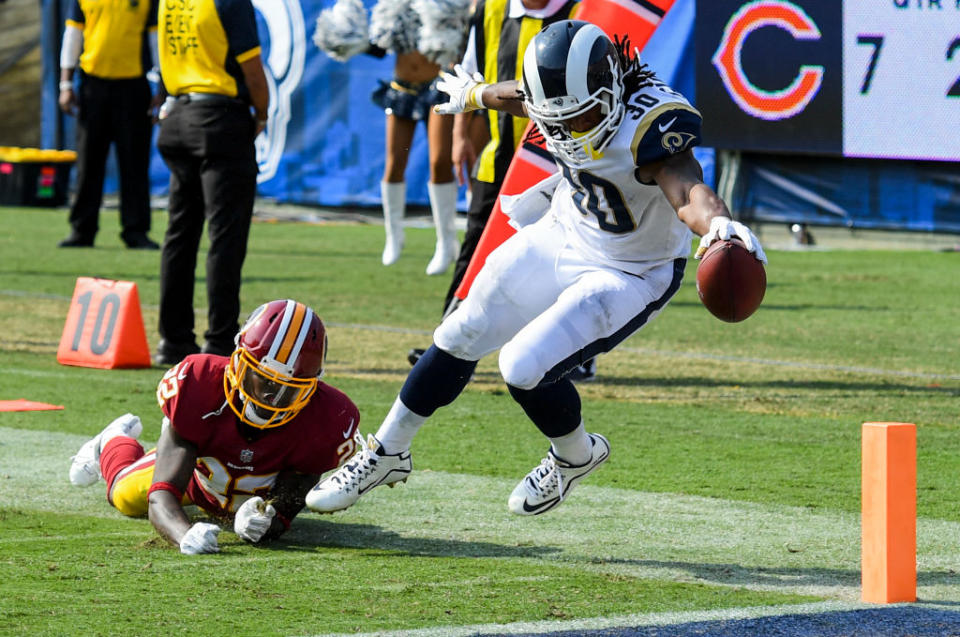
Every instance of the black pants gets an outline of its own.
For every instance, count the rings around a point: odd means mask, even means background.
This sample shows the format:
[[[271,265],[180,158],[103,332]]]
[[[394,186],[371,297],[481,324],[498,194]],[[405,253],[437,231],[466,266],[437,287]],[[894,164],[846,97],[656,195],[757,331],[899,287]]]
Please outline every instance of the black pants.
[[[98,231],[99,211],[101,207],[106,166],[110,145],[114,143],[119,171],[121,236],[125,239],[146,233],[150,229],[149,164],[152,124],[148,113],[151,97],[149,83],[145,78],[123,79],[104,79],[84,74],[79,87],[76,137],[77,151],[77,195],[70,212],[69,221],[75,234],[92,239]]]
[[[205,219],[208,223],[210,246],[206,261],[208,325],[204,340],[219,348],[230,350],[239,325],[241,270],[245,257],[255,198],[257,169],[254,142],[255,124],[246,105],[236,100],[176,103],[161,124],[157,146],[170,171],[169,220],[161,257],[159,335],[173,346],[195,344],[193,300],[197,255]]]
[[[470,207],[467,214],[467,224],[465,233],[454,269],[453,278],[444,302],[443,313],[445,314],[455,297],[455,293],[462,281],[497,199],[502,183],[502,179],[490,184],[471,178],[471,198]]]

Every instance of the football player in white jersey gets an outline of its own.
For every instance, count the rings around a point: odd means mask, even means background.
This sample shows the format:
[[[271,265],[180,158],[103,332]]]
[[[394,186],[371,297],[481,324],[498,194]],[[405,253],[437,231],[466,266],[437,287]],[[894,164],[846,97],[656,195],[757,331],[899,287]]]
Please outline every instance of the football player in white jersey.
[[[570,19],[549,25],[534,37],[524,56],[522,80],[489,85],[457,68],[456,75],[445,73],[439,87],[450,95],[450,102],[437,108],[446,113],[481,108],[503,110],[533,119],[559,167],[559,172],[516,197],[503,197],[501,205],[519,231],[491,253],[463,303],[435,329],[434,343],[414,366],[382,425],[351,460],[307,494],[307,506],[324,513],[347,508],[371,487],[405,480],[411,470],[410,445],[417,430],[435,410],[453,401],[467,384],[479,359],[499,349],[499,368],[512,396],[551,443],[545,459],[518,484],[507,501],[511,513],[536,516],[559,505],[579,481],[608,459],[611,446],[602,435],[585,431],[578,391],[565,375],[579,364],[618,345],[653,319],[679,288],[694,232],[701,236],[697,257],[715,240],[738,236],[760,261],[767,262],[758,240],[746,226],[732,220],[725,204],[702,180],[702,169],[690,150],[700,141],[701,115],[679,94],[662,83],[641,64],[626,42],[616,46],[596,25]]]

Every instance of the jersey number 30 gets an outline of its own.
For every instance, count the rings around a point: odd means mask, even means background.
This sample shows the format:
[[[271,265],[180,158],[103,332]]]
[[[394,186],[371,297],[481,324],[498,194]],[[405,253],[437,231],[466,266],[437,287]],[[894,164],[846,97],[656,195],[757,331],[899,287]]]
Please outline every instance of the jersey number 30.
[[[578,209],[584,214],[591,214],[597,218],[599,227],[603,230],[615,234],[621,234],[633,231],[635,227],[635,223],[624,201],[622,194],[615,184],[588,172],[578,171],[575,176],[572,170],[564,164],[560,166],[567,181],[574,186],[573,200]]]

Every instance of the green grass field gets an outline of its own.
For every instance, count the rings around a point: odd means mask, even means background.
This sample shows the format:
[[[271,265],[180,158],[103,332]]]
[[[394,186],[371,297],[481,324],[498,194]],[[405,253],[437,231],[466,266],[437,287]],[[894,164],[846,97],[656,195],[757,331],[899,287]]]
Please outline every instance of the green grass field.
[[[224,530],[219,555],[187,557],[158,539],[148,521],[124,518],[105,502],[103,485],[78,490],[66,480],[70,456],[113,418],[128,411],[142,416],[147,443],[159,435],[160,413],[153,394],[163,369],[105,370],[61,366],[54,359],[78,275],[136,281],[151,349],[156,345],[159,254],[123,249],[114,210],[103,211],[97,249],[65,250],[54,246],[67,233],[66,210],[0,209],[0,399],[21,398],[64,405],[63,411],[0,413],[0,634],[73,635],[287,635],[392,631],[436,635],[614,626],[742,613],[768,614],[859,606],[860,427],[864,421],[906,421],[918,425],[918,595],[924,603],[960,601],[960,363],[958,337],[960,254],[925,251],[790,251],[768,246],[768,294],[759,312],[741,324],[722,324],[698,304],[691,261],[681,292],[657,320],[600,361],[598,381],[581,385],[586,425],[611,440],[612,458],[556,511],[533,520],[509,515],[505,502],[513,486],[546,452],[544,440],[509,397],[492,356],[481,362],[475,379],[456,403],[438,412],[413,443],[414,473],[404,486],[373,491],[350,510],[327,517],[304,512],[281,541],[256,549]],[[244,313],[271,298],[295,297],[317,309],[329,327],[330,347],[326,380],[347,392],[360,407],[363,433],[375,431],[406,376],[408,348],[429,344],[449,278],[422,274],[433,248],[433,229],[408,228],[406,252],[396,266],[381,267],[382,227],[358,224],[255,223],[241,290]],[[201,256],[195,298],[201,335],[207,318]],[[155,214],[153,237],[160,239],[167,217]]]

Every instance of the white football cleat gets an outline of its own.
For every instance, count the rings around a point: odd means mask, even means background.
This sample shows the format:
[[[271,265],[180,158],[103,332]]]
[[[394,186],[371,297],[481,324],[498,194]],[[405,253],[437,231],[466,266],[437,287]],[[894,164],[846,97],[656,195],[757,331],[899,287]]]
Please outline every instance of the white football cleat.
[[[101,477],[99,461],[103,446],[110,440],[121,435],[137,439],[142,432],[142,424],[138,416],[127,413],[111,422],[95,437],[86,442],[72,458],[69,473],[70,482],[74,485],[83,487],[95,484]]]
[[[508,500],[508,507],[511,512],[520,515],[538,515],[558,506],[568,495],[578,481],[585,477],[609,458],[610,447],[606,438],[601,435],[591,433],[592,453],[590,461],[578,466],[572,466],[555,455],[551,447],[545,459],[536,467],[515,487]]]
[[[409,450],[398,454],[384,454],[378,441],[371,434],[365,442],[363,436],[357,432],[354,439],[360,444],[357,453],[333,474],[319,482],[306,496],[306,505],[315,512],[330,513],[348,508],[370,489],[384,484],[392,487],[397,482],[405,482],[412,469],[411,455]]]

